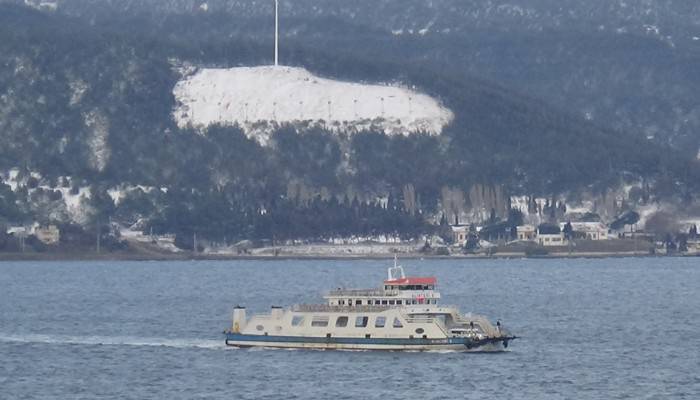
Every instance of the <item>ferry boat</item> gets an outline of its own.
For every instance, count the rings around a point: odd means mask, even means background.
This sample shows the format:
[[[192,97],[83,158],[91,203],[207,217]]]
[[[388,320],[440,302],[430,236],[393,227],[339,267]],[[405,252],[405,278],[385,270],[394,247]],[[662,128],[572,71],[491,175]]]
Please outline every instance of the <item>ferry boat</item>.
[[[232,328],[225,331],[226,345],[242,348],[258,347],[353,350],[427,351],[438,350],[477,351],[482,352],[503,351],[516,336],[510,335],[499,321],[494,325],[486,317],[472,314],[461,314],[457,307],[439,305],[441,296],[437,288],[436,277],[406,277],[403,269],[395,260],[393,267],[389,268],[382,287],[375,289],[339,289],[330,291],[324,297],[327,303],[314,305],[298,305],[285,309],[273,306],[269,314],[255,315],[247,319],[245,307],[236,306],[233,312]]]

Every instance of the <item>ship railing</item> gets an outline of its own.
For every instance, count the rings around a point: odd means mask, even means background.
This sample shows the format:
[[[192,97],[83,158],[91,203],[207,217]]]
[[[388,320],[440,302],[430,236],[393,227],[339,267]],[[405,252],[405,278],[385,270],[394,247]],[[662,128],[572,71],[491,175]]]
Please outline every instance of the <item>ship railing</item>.
[[[377,296],[398,296],[400,291],[394,290],[370,289],[338,289],[336,290],[332,290],[327,293],[327,296],[337,297],[346,296],[360,296],[364,297]]]

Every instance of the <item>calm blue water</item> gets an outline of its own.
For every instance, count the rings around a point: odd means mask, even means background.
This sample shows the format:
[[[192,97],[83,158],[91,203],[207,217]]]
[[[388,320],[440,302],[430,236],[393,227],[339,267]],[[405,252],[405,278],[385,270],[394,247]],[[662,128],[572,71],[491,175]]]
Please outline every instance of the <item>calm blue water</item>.
[[[349,352],[281,350],[237,350],[224,347],[221,332],[230,325],[231,308],[239,303],[252,311],[266,311],[270,305],[316,302],[323,290],[339,287],[374,287],[385,277],[385,261],[110,262],[0,263],[0,399],[287,399],[389,399],[502,398],[537,399],[635,399],[700,398],[700,259],[611,259],[607,260],[407,261],[403,263],[413,275],[436,274],[445,302],[499,319],[523,339],[513,342],[509,352],[501,354]]]

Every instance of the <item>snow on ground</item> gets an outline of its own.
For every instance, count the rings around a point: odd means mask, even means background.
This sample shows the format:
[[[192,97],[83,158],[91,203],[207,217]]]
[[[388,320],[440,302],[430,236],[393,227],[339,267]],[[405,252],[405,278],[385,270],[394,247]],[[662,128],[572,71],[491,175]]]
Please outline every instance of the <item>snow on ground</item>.
[[[58,6],[57,2],[53,1],[28,0],[24,0],[25,5],[41,10],[48,11],[55,11],[59,7]]]
[[[58,187],[52,190],[56,190],[61,191],[63,199],[66,205],[66,208],[69,213],[72,220],[78,222],[82,222],[87,220],[86,210],[84,208],[82,204],[83,199],[90,199],[91,195],[91,191],[89,187],[80,187],[77,194],[72,194],[70,188]]]
[[[264,144],[274,124],[311,122],[333,130],[378,127],[388,134],[406,134],[422,131],[437,135],[454,117],[453,113],[433,97],[402,87],[364,84],[339,81],[317,77],[303,68],[264,66],[223,69],[201,69],[177,83],[174,88],[174,94],[179,104],[172,114],[180,127],[202,128],[215,123],[240,125],[249,137],[254,137]]]

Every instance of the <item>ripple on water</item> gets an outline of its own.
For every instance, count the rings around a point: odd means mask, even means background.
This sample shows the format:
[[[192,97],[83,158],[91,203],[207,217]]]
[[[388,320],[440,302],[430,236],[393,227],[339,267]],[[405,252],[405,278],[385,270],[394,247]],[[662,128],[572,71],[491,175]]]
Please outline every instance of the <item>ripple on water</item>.
[[[251,313],[268,311],[270,305],[317,302],[322,291],[329,288],[371,286],[385,278],[384,263],[372,261],[314,261],[226,262],[0,263],[0,385],[3,398],[171,398],[252,399],[271,398],[373,399],[516,398],[523,399],[700,398],[700,380],[697,375],[700,322],[700,292],[692,282],[700,282],[700,270],[695,259],[619,259],[611,260],[411,260],[403,263],[412,275],[437,275],[445,302],[500,319],[519,337],[505,353],[328,351],[252,349],[240,350],[225,346],[220,332],[229,325],[231,308],[237,304],[246,305]]]

